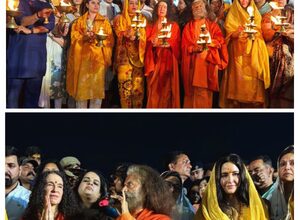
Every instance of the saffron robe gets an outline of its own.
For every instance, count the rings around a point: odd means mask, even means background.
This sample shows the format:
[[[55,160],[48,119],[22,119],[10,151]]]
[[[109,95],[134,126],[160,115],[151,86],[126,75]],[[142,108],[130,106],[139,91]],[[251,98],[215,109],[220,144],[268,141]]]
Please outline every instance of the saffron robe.
[[[171,220],[171,218],[169,216],[161,214],[157,214],[152,211],[151,211],[147,209],[143,209],[136,217],[134,217],[129,213],[125,213],[118,217],[117,220]]]
[[[180,59],[180,30],[178,24],[174,22],[168,22],[167,26],[168,25],[172,24],[171,34],[171,38],[167,40],[170,46],[171,47],[153,47],[152,40],[158,37],[159,32],[157,23],[153,25],[148,25],[146,28],[147,42],[145,58],[145,75],[147,78],[147,108],[180,108],[180,101],[179,78],[178,63]]]
[[[115,17],[114,22],[114,29],[117,36],[117,41],[115,59],[116,60],[115,64],[118,74],[118,84],[120,97],[121,107],[124,108],[141,108],[143,104],[144,94],[144,74],[143,70],[144,64],[144,59],[146,44],[146,35],[145,28],[139,28],[139,35],[140,33],[139,39],[132,41],[124,36],[125,31],[131,28],[131,22],[132,18],[128,15],[128,0],[125,0],[122,15]],[[142,15],[140,15],[140,19],[145,20],[146,18]]]
[[[93,22],[93,26],[92,31],[97,34],[102,26],[104,33],[108,35],[107,39],[103,41],[104,46],[100,47],[96,46],[97,42],[95,38],[92,43],[84,37],[87,30],[87,26],[88,12],[82,16],[75,20],[72,26],[71,35],[71,43],[69,53],[67,71],[67,83],[66,83],[68,94],[76,99],[74,100],[80,101],[92,99],[103,99],[105,95],[105,76],[106,68],[111,65],[112,50],[114,42],[111,26],[107,18],[105,18],[99,14],[97,14]]]
[[[182,61],[181,70],[184,89],[184,108],[212,108],[212,103],[213,91],[219,91],[218,78],[218,71],[226,68],[228,61],[228,55],[226,43],[221,31],[217,23],[209,21],[208,19],[203,19],[201,20],[192,20],[184,28],[182,36]],[[206,24],[207,30],[210,34],[212,42],[208,46],[208,50],[205,50],[200,53],[193,52],[193,48],[197,47],[197,41],[201,32],[200,26]]]
[[[253,0],[251,0],[248,6],[252,6],[254,10],[254,22],[257,26],[256,27],[257,32],[253,41],[247,38],[233,38],[232,35],[238,30],[239,26],[244,26],[248,21],[249,16],[246,10],[240,5],[239,1],[234,1],[227,15],[225,22],[225,28],[227,33],[226,40],[228,47],[229,58],[230,57],[228,66],[223,77],[220,92],[220,107],[263,107],[265,103],[265,91],[270,85],[270,76],[268,52],[263,38],[261,32],[261,16]],[[246,32],[241,34],[246,35]]]

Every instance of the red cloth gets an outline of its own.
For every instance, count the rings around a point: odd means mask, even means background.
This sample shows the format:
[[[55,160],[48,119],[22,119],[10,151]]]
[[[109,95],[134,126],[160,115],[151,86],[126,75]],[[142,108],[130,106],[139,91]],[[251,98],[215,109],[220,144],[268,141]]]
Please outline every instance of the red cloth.
[[[65,218],[62,213],[58,213],[58,214],[55,219],[56,220],[64,220]],[[25,220],[23,218],[20,220]],[[40,214],[40,216],[41,216],[41,215]]]
[[[171,220],[171,218],[169,216],[161,214],[157,214],[152,211],[151,211],[147,209],[144,209],[134,217],[129,214],[131,213],[127,213],[123,214],[116,219],[118,220]]]
[[[212,91],[219,91],[218,78],[218,70],[226,69],[228,62],[228,53],[226,43],[221,31],[217,23],[209,21],[207,18],[202,20],[193,20],[188,23],[185,27],[183,31],[182,40],[182,62],[181,69],[185,94],[188,96],[192,95],[193,91],[193,87],[198,87],[205,88]],[[208,50],[204,51],[200,53],[193,53],[192,49],[197,46],[197,41],[199,37],[200,31],[200,26],[204,24],[204,22],[211,36],[212,43],[208,46]]]
[[[62,213],[59,213],[56,218],[55,220],[64,220],[64,217]]]
[[[167,25],[172,24],[172,33],[171,38],[166,41],[170,44],[170,48],[157,47],[153,47],[152,40],[157,37],[159,32],[157,23],[153,25],[149,25],[146,29],[147,41],[145,60],[145,75],[147,78],[148,100],[147,104],[147,108],[180,108],[179,76],[178,65],[180,58],[180,31],[179,27],[176,22],[172,22]]]

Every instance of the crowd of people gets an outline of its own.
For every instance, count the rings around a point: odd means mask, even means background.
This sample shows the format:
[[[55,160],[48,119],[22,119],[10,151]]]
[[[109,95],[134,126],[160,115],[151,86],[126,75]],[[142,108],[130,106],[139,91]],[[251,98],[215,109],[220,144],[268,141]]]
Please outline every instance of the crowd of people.
[[[46,155],[42,154],[40,148],[35,146],[28,147],[22,157],[19,150],[12,146],[6,146],[5,153],[5,218],[11,220],[69,220],[114,220],[196,220],[200,219],[209,220],[236,220],[240,219],[251,220],[294,220],[294,147],[292,145],[285,148],[279,155],[275,167],[268,155],[259,155],[244,162],[239,155],[233,153],[217,159],[213,164],[206,166],[201,161],[191,162],[188,155],[184,152],[180,151],[169,152],[164,158],[161,169],[165,171],[161,173],[147,165],[142,165],[125,162],[119,164],[111,173],[109,177],[104,176],[99,170],[90,169],[82,164],[79,159],[73,156],[67,156],[60,159],[45,159]]]
[[[168,108],[294,108],[294,3],[290,0],[275,0],[271,3],[267,0],[235,0],[229,3],[222,0],[110,0],[63,0],[72,6],[65,16],[59,9],[60,0],[30,0],[20,2],[18,9],[22,14],[15,18],[19,27],[7,30],[7,108]],[[281,15],[286,16],[284,23],[288,23],[288,27],[282,28],[276,19]],[[102,33],[104,40],[99,39]]]

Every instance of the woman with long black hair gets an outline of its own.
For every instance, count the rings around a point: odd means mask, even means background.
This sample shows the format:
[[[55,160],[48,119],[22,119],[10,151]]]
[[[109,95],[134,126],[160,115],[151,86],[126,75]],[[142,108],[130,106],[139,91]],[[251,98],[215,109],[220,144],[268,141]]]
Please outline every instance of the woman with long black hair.
[[[67,180],[63,172],[56,171],[47,171],[42,173],[37,177],[36,182],[31,195],[28,206],[23,216],[22,220],[64,220],[73,219],[72,217],[79,211],[78,202],[77,202],[71,189],[67,183]]]
[[[265,210],[265,206],[258,193],[253,182],[240,157],[234,153],[229,155],[217,161],[211,175],[206,192],[203,197],[201,206],[198,210],[195,220],[205,219],[206,220],[213,220],[217,219],[228,220],[234,219],[235,220],[241,219],[254,220],[264,220],[269,219],[268,214]]]

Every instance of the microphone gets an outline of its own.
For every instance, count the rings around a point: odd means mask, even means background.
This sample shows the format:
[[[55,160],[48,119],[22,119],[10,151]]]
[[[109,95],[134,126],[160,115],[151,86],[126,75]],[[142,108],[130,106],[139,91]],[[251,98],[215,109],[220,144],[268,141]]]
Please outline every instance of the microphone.
[[[112,205],[116,202],[114,200],[108,197],[104,197],[106,198],[101,199],[98,204],[99,208],[108,216],[115,218],[116,218],[120,215],[116,208],[115,209]]]
[[[98,204],[100,208],[101,207],[106,207],[110,205],[111,204],[109,199],[107,198],[103,198],[105,199],[100,200]]]

